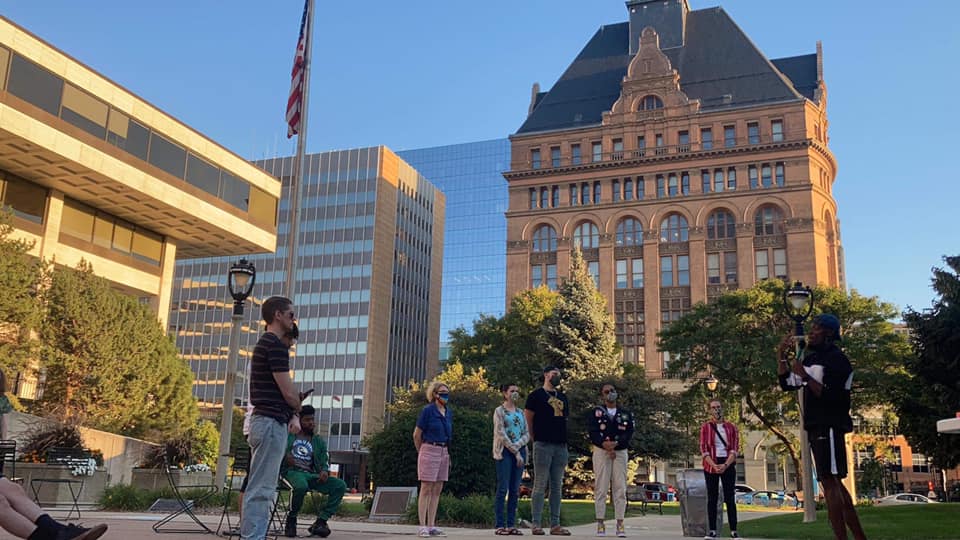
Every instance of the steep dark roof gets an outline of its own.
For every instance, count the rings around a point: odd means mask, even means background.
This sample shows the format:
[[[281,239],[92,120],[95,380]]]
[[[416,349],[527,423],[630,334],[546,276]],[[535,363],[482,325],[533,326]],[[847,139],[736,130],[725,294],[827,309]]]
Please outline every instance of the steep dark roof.
[[[721,7],[688,12],[686,23],[686,44],[664,51],[680,75],[681,89],[692,99],[701,99],[701,110],[760,104],[812,96],[798,89],[807,87],[811,77],[816,80],[816,59],[815,54],[812,73],[806,56],[784,59],[791,74],[789,79],[770,62]],[[620,95],[620,85],[631,59],[628,51],[629,23],[602,26],[591,39],[553,87],[538,102],[516,134],[563,129],[600,124],[602,112],[609,111]]]
[[[814,93],[818,87],[817,64],[817,54],[804,55],[772,60],[773,64],[786,76],[790,79],[797,91],[809,99],[814,100]]]

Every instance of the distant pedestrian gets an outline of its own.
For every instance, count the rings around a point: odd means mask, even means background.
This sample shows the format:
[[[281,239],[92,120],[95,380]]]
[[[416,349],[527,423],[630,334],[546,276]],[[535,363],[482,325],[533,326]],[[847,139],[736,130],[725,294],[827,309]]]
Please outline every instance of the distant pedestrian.
[[[436,526],[436,514],[444,482],[448,480],[450,464],[449,445],[452,439],[452,412],[448,406],[450,395],[449,386],[439,381],[433,381],[426,390],[426,398],[429,403],[421,411],[413,435],[414,444],[418,454],[418,478],[422,484],[418,498],[419,537],[444,537],[448,535]]]
[[[289,346],[281,338],[293,329],[296,319],[291,300],[274,295],[263,302],[262,317],[267,326],[267,330],[258,341],[252,354],[250,380],[250,401],[255,405],[250,424],[249,441],[252,455],[248,475],[248,486],[244,495],[243,512],[241,519],[241,540],[261,540],[266,535],[287,439],[287,432],[298,433],[300,428],[297,416],[304,396],[293,385],[289,363]]]
[[[601,404],[589,412],[586,421],[590,440],[593,446],[592,459],[595,477],[594,496],[597,525],[597,536],[606,536],[605,521],[607,492],[611,493],[616,522],[616,537],[626,537],[624,522],[627,503],[626,494],[628,451],[635,427],[633,417],[629,410],[617,405],[619,395],[614,385],[610,383],[606,383],[601,386]]]
[[[534,442],[533,460],[534,466],[534,485],[531,498],[532,534],[537,535],[547,534],[541,526],[542,515],[546,492],[549,485],[551,535],[569,536],[570,531],[560,526],[560,511],[561,507],[563,478],[569,457],[568,449],[567,420],[569,413],[569,404],[567,398],[558,388],[561,381],[561,372],[556,366],[548,366],[543,369],[543,385],[529,394],[526,401],[524,412],[531,437]]]
[[[737,426],[724,420],[722,403],[717,399],[711,399],[709,403],[710,419],[702,425],[700,435],[700,449],[702,454],[705,480],[707,488],[707,501],[708,531],[704,539],[718,538],[717,517],[719,484],[722,482],[723,493],[726,506],[731,538],[740,538],[737,532],[738,521],[735,497],[736,465],[740,442]]]
[[[519,488],[527,456],[526,446],[529,441],[529,435],[524,414],[517,406],[520,396],[517,384],[502,384],[500,388],[504,398],[503,403],[495,409],[493,416],[494,427],[493,436],[493,457],[496,463],[497,485],[495,504],[496,535],[523,535],[516,527],[516,517],[519,495]],[[504,496],[508,497],[504,513]]]
[[[835,343],[841,340],[840,321],[834,314],[821,314],[813,319],[812,327],[806,339],[807,346],[791,365],[788,356],[795,344],[794,335],[787,336],[779,346],[778,378],[781,388],[788,391],[802,389],[804,402],[803,421],[816,467],[817,476],[823,487],[831,526],[837,539],[846,539],[848,526],[856,540],[866,539],[851,497],[841,481],[847,476],[847,463],[845,434],[852,431],[853,425],[850,413],[853,369],[849,360]],[[806,487],[805,504],[813,504],[812,490]]]

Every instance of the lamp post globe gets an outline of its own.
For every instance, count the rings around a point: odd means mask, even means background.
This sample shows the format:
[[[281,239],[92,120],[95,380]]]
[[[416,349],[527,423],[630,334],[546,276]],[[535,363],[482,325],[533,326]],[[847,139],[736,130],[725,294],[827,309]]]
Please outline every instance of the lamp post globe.
[[[784,290],[783,295],[783,304],[785,312],[795,323],[795,335],[800,336],[804,335],[803,323],[809,317],[812,312],[814,303],[813,292],[809,286],[804,286],[800,281],[796,281],[792,286]]]
[[[704,381],[707,388],[711,393],[716,391],[718,387],[719,381],[716,377],[711,374],[708,378]]]
[[[231,266],[228,273],[228,286],[229,292],[235,303],[241,305],[249,296],[252,291],[256,278],[256,270],[253,264],[243,258]]]

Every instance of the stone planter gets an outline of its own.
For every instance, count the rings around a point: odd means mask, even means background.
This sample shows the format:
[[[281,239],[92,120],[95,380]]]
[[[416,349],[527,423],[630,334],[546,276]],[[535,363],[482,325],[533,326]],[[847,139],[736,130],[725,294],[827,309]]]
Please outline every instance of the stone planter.
[[[29,497],[33,500],[34,495],[31,483],[33,479],[73,480],[83,480],[83,485],[78,499],[80,506],[88,508],[96,506],[107,484],[107,473],[105,469],[99,467],[92,476],[73,476],[69,467],[62,465],[50,465],[43,463],[16,463],[16,474],[23,479],[23,486]],[[38,497],[42,506],[49,507],[54,506],[58,507],[72,505],[71,486],[65,483],[57,483],[48,482],[37,485]],[[80,485],[73,485],[74,492],[80,489]]]
[[[131,485],[137,488],[149,490],[158,490],[170,488],[165,474],[162,469],[144,468],[133,468],[132,475]],[[192,486],[210,486],[213,482],[213,473],[209,471],[187,473],[182,470],[175,470],[170,472],[172,473],[174,482],[182,489],[188,489]]]

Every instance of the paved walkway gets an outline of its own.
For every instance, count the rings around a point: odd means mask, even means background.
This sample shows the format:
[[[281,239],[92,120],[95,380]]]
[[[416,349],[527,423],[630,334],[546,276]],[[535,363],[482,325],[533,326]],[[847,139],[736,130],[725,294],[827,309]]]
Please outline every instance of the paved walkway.
[[[154,540],[179,539],[190,540],[213,539],[212,535],[196,534],[169,534],[159,535],[153,532],[151,525],[161,517],[157,514],[102,512],[83,512],[83,524],[107,523],[110,528],[104,539],[142,540],[147,539]],[[376,540],[402,537],[415,538],[418,527],[410,525],[331,520],[330,524],[333,534],[328,538],[348,540]],[[629,538],[671,540],[682,539],[680,517],[676,515],[649,515],[641,517],[626,518],[627,533]],[[492,537],[494,532],[490,529],[444,528],[450,538]],[[573,534],[569,539],[595,539],[595,525],[589,524],[569,527]],[[771,515],[765,512],[742,512],[741,521]],[[211,528],[216,529],[220,516],[200,516]],[[305,536],[310,520],[301,520],[300,534]],[[0,530],[0,540],[13,539],[10,535]],[[611,520],[608,524],[608,537],[613,531],[615,522]],[[529,529],[524,529],[525,536],[531,536]]]

